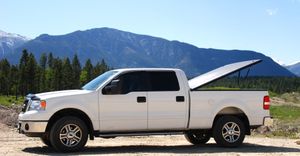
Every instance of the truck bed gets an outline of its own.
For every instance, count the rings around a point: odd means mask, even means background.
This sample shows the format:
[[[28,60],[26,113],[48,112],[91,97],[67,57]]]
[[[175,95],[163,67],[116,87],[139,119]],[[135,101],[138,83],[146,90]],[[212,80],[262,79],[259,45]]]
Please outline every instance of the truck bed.
[[[203,90],[197,91],[190,91],[190,117],[189,128],[194,129],[208,129],[212,128],[213,121],[216,115],[229,114],[243,114],[247,116],[249,121],[250,126],[258,126],[263,124],[263,120],[265,116],[269,116],[269,111],[263,109],[263,97],[269,94],[267,91],[247,90],[243,91],[239,90],[238,91],[226,90],[209,90],[205,91]]]

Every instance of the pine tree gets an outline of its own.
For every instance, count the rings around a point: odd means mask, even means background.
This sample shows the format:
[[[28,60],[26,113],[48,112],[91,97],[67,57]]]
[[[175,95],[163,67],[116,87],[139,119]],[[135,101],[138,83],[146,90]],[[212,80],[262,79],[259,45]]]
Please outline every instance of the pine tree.
[[[92,78],[94,78],[100,75],[101,75],[102,71],[102,68],[100,63],[99,62],[94,66],[93,71]]]
[[[73,72],[71,64],[69,58],[67,58],[63,61],[62,72],[62,89],[71,89],[73,88],[72,84],[73,86]]]
[[[52,69],[53,71],[52,84],[53,90],[61,90],[63,89],[62,80],[62,63],[61,59],[57,58],[55,59],[53,59],[53,65]]]
[[[46,73],[47,61],[47,57],[45,53],[43,53],[40,58],[39,71],[40,71],[39,76],[40,74],[39,80],[40,78],[39,89],[38,87],[39,92],[43,92],[46,91],[47,86],[46,85]]]
[[[27,81],[28,74],[26,70],[27,65],[28,61],[28,53],[26,49],[25,48],[22,52],[22,55],[20,59],[19,68],[19,85],[20,83],[19,87],[20,93],[21,95],[25,95],[27,93],[28,89],[28,85],[26,79]]]
[[[39,64],[42,69],[45,70],[47,65],[47,57],[45,53],[42,53],[41,57],[40,58],[40,62],[39,63],[41,64]]]
[[[49,53],[47,58],[47,62],[48,68],[45,69],[45,77],[46,81],[45,81],[46,83],[45,84],[47,91],[53,91],[54,89],[53,83],[54,85],[53,78],[53,61],[54,59],[52,53]]]
[[[109,70],[109,68],[103,59],[101,60],[101,64],[98,62],[95,66],[93,72],[93,77],[91,78],[94,78]]]
[[[9,62],[5,59],[0,61],[0,90],[2,94],[9,95],[11,81],[10,80],[10,66]]]
[[[28,74],[26,78],[26,81],[28,85],[28,93],[36,93],[38,85],[39,79],[37,78],[39,78],[37,65],[34,55],[31,53],[30,53],[28,58],[28,62],[26,66],[26,69],[25,69]]]
[[[73,77],[72,82],[72,88],[78,88],[76,89],[80,88],[80,81],[81,67],[80,63],[76,54],[75,55],[73,58],[72,63],[73,74],[72,72]]]
[[[52,53],[49,53],[47,63],[49,68],[52,68],[53,64],[53,57]]]
[[[19,78],[18,67],[14,65],[11,66],[10,75],[10,79],[11,83],[10,90],[10,94],[12,95],[14,94],[16,98],[17,101],[18,97],[18,82]]]
[[[92,80],[93,76],[93,66],[90,59],[89,58],[86,62],[84,67],[82,71],[81,72],[80,78],[81,84],[82,85],[83,85]]]

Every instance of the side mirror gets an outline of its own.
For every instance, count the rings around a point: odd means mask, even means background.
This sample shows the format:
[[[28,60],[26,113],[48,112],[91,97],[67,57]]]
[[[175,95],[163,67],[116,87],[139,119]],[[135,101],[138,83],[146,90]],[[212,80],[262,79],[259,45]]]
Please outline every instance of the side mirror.
[[[112,80],[110,84],[112,86],[117,87],[117,86],[120,81],[119,79],[115,79],[117,80]]]
[[[103,94],[112,94],[116,93],[116,91],[118,84],[120,80],[118,79],[116,80],[112,80],[111,83],[104,87],[102,91]]]

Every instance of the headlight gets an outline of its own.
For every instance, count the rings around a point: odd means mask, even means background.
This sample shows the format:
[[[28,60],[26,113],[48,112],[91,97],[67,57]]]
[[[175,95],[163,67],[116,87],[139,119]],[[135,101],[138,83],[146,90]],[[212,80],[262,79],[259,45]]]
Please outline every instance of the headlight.
[[[45,110],[46,108],[46,101],[44,100],[33,100],[30,105],[29,110],[29,111],[32,110],[39,110],[37,111],[41,110]]]

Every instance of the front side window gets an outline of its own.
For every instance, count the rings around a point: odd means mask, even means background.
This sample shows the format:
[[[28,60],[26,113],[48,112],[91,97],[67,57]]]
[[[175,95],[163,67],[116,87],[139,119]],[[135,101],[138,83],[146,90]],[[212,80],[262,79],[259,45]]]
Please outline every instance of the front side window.
[[[146,73],[144,72],[131,72],[129,73],[125,73],[119,76],[110,83],[105,87],[104,88],[102,92],[104,94],[127,94],[131,92],[147,91],[148,89],[146,77]]]
[[[83,86],[82,89],[87,90],[95,90],[107,80],[111,77],[117,74],[119,72],[115,71],[108,71],[104,73],[94,79]]]

